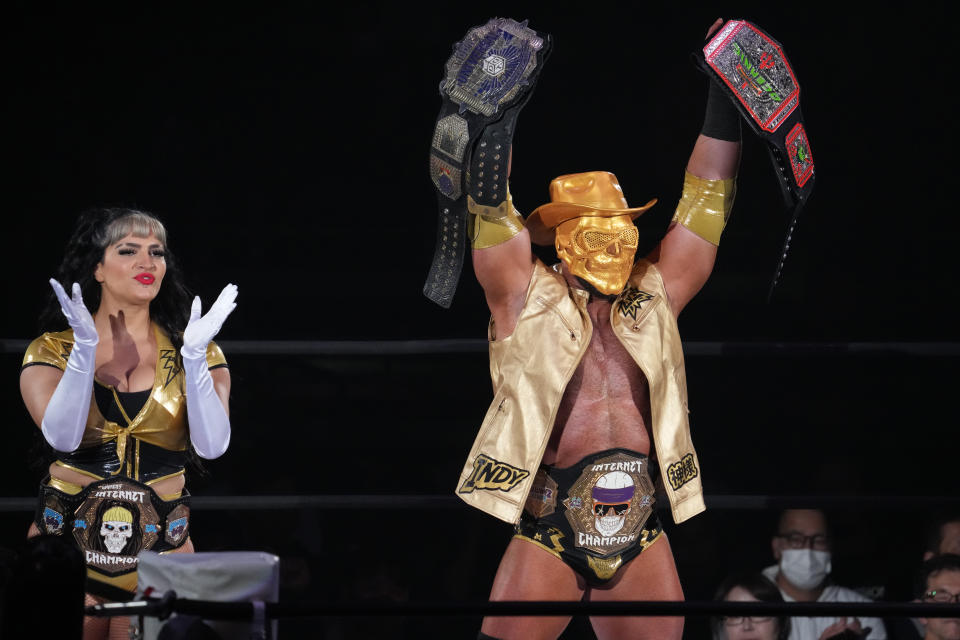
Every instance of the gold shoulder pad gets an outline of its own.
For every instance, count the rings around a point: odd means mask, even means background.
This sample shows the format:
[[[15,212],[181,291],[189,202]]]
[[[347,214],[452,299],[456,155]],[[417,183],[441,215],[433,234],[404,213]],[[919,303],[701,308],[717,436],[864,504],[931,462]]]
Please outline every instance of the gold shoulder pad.
[[[52,333],[45,333],[31,342],[26,351],[22,363],[22,367],[39,364],[53,366],[65,371],[68,358],[74,343],[72,329],[60,332]]]
[[[211,341],[208,345],[206,352],[206,357],[208,368],[213,368],[227,365],[227,361],[220,347],[215,342]]]

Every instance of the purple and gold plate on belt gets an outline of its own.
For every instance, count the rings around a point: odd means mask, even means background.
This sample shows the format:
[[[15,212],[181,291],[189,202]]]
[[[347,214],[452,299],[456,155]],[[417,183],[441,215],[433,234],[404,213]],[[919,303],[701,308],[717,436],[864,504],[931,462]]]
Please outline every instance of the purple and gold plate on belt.
[[[439,215],[435,253],[424,289],[424,295],[442,306],[449,307],[458,283],[466,247],[467,184],[474,153],[482,138],[496,139],[499,149],[491,154],[506,167],[516,116],[529,98],[550,49],[550,37],[530,29],[525,22],[518,22],[508,18],[493,18],[483,25],[470,29],[463,39],[454,45],[452,54],[447,60],[439,88],[443,102],[432,137],[429,165],[430,177],[438,195]],[[487,189],[472,196],[482,205],[496,207],[506,200],[507,170],[497,172],[495,181],[487,180]]]

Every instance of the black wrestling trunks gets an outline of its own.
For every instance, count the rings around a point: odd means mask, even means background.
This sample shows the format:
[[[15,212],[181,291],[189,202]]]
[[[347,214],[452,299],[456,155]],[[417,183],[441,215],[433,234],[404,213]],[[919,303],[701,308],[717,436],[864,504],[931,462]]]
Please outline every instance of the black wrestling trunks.
[[[87,566],[87,592],[113,600],[130,600],[136,589],[137,555],[144,550],[163,552],[178,548],[186,542],[189,533],[190,495],[184,490],[179,498],[167,501],[161,499],[149,486],[127,478],[109,478],[92,483],[76,494],[71,494],[52,486],[48,477],[41,486],[35,522],[42,534],[69,535],[84,553]]]
[[[594,587],[602,586],[610,581],[619,569],[656,541],[662,532],[662,525],[653,510],[654,486],[649,476],[647,456],[627,449],[611,449],[588,456],[572,467],[564,468],[542,465],[538,471],[516,530],[516,537],[535,544],[559,558],[585,579],[588,585]]]

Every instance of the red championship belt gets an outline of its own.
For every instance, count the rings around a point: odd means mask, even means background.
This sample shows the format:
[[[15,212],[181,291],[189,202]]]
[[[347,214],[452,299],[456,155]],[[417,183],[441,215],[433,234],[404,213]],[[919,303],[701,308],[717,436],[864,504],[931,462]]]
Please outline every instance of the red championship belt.
[[[815,179],[814,161],[800,107],[800,87],[795,74],[779,42],[755,25],[743,20],[731,20],[726,23],[694,57],[696,65],[719,84],[741,113],[754,132],[766,141],[790,217],[787,233],[769,291],[768,300],[779,279],[798,217],[813,190]]]

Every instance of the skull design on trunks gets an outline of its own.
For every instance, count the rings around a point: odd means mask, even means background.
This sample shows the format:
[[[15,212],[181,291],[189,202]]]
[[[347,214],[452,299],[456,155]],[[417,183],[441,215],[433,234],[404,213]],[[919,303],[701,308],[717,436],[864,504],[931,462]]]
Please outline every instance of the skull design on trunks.
[[[104,513],[100,530],[100,534],[108,551],[116,554],[122,552],[133,533],[132,525],[133,519],[131,512],[123,507],[118,506],[109,509]]]
[[[613,471],[599,478],[592,492],[596,529],[604,536],[612,536],[623,528],[635,490],[634,482],[628,474],[621,471]]]

